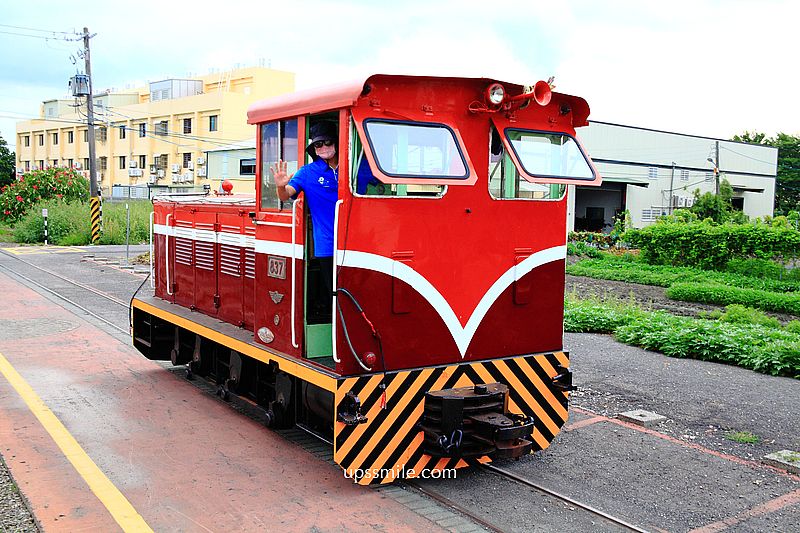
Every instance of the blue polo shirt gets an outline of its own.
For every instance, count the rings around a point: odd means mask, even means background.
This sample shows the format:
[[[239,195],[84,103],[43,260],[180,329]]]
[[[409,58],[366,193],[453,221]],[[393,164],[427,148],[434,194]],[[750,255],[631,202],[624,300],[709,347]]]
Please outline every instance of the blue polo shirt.
[[[304,191],[305,197],[305,204],[309,210],[312,218],[315,257],[333,257],[333,236],[335,205],[338,199],[338,172],[332,169],[324,159],[318,159],[300,168],[288,183],[299,193]]]

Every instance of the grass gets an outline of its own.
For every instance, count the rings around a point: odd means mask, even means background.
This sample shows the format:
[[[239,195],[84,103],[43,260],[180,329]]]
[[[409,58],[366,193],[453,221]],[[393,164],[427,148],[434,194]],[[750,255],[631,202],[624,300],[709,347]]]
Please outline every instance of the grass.
[[[739,443],[756,444],[760,442],[760,438],[756,435],[750,432],[742,431],[730,431],[725,434],[725,438],[732,441]]]
[[[660,352],[671,357],[690,358],[736,365],[771,375],[792,377],[800,380],[800,334],[784,328],[754,323],[739,323],[674,316],[664,311],[646,311],[629,302],[597,299],[579,300],[573,294],[565,300],[564,331],[582,332],[612,333],[620,342]]]
[[[2,224],[0,224],[0,242],[6,243],[9,242],[14,242],[13,233],[13,228]]]

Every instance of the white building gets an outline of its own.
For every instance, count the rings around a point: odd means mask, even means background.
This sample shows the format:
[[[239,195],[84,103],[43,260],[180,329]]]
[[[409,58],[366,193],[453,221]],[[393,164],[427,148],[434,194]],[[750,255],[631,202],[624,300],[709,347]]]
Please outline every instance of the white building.
[[[752,217],[773,216],[778,149],[772,147],[600,122],[590,121],[590,125],[577,131],[580,139],[604,180],[601,187],[570,187],[568,219],[569,229],[601,231],[613,226],[615,216],[627,209],[630,213],[634,228],[651,224],[660,216],[680,207],[692,206],[694,189],[702,192],[715,192],[716,182],[714,170],[718,163],[721,179],[727,179],[734,189],[733,207]]]

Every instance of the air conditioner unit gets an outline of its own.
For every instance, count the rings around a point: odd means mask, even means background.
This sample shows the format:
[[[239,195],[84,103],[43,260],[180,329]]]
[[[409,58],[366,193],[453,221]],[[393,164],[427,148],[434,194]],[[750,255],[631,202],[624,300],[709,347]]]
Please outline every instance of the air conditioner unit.
[[[172,173],[179,173],[181,169],[181,165],[176,163],[171,166]]]
[[[159,169],[157,172],[157,174],[158,178],[162,178],[165,176],[165,172],[163,169]]]
[[[141,177],[142,175],[142,170],[140,169],[129,169],[129,176],[134,177]]]
[[[187,164],[186,168],[189,170],[194,170],[194,164],[191,160],[187,162]]]
[[[130,160],[129,163],[129,168],[134,169],[135,169],[139,166],[138,165],[137,161],[133,160]]]
[[[148,183],[153,184],[155,184],[157,182],[157,178],[155,176],[151,176],[148,182]]]
[[[183,175],[183,177],[185,182],[193,182],[194,180],[192,173],[188,173],[188,172]]]
[[[198,157],[196,161],[198,165],[204,165],[205,163],[205,158],[203,157]]]
[[[79,170],[82,168],[82,164],[79,162],[74,162],[73,164],[73,168],[77,170]]]
[[[199,167],[196,171],[196,176],[199,177],[205,177],[206,175],[206,168],[204,167]]]
[[[150,165],[150,173],[152,174],[156,174],[158,170],[156,165]]]

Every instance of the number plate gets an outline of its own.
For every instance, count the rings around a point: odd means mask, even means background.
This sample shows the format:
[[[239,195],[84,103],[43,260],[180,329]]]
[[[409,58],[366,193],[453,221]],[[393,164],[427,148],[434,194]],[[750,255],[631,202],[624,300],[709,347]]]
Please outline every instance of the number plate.
[[[273,278],[282,279],[286,279],[286,257],[268,256],[268,276]]]

